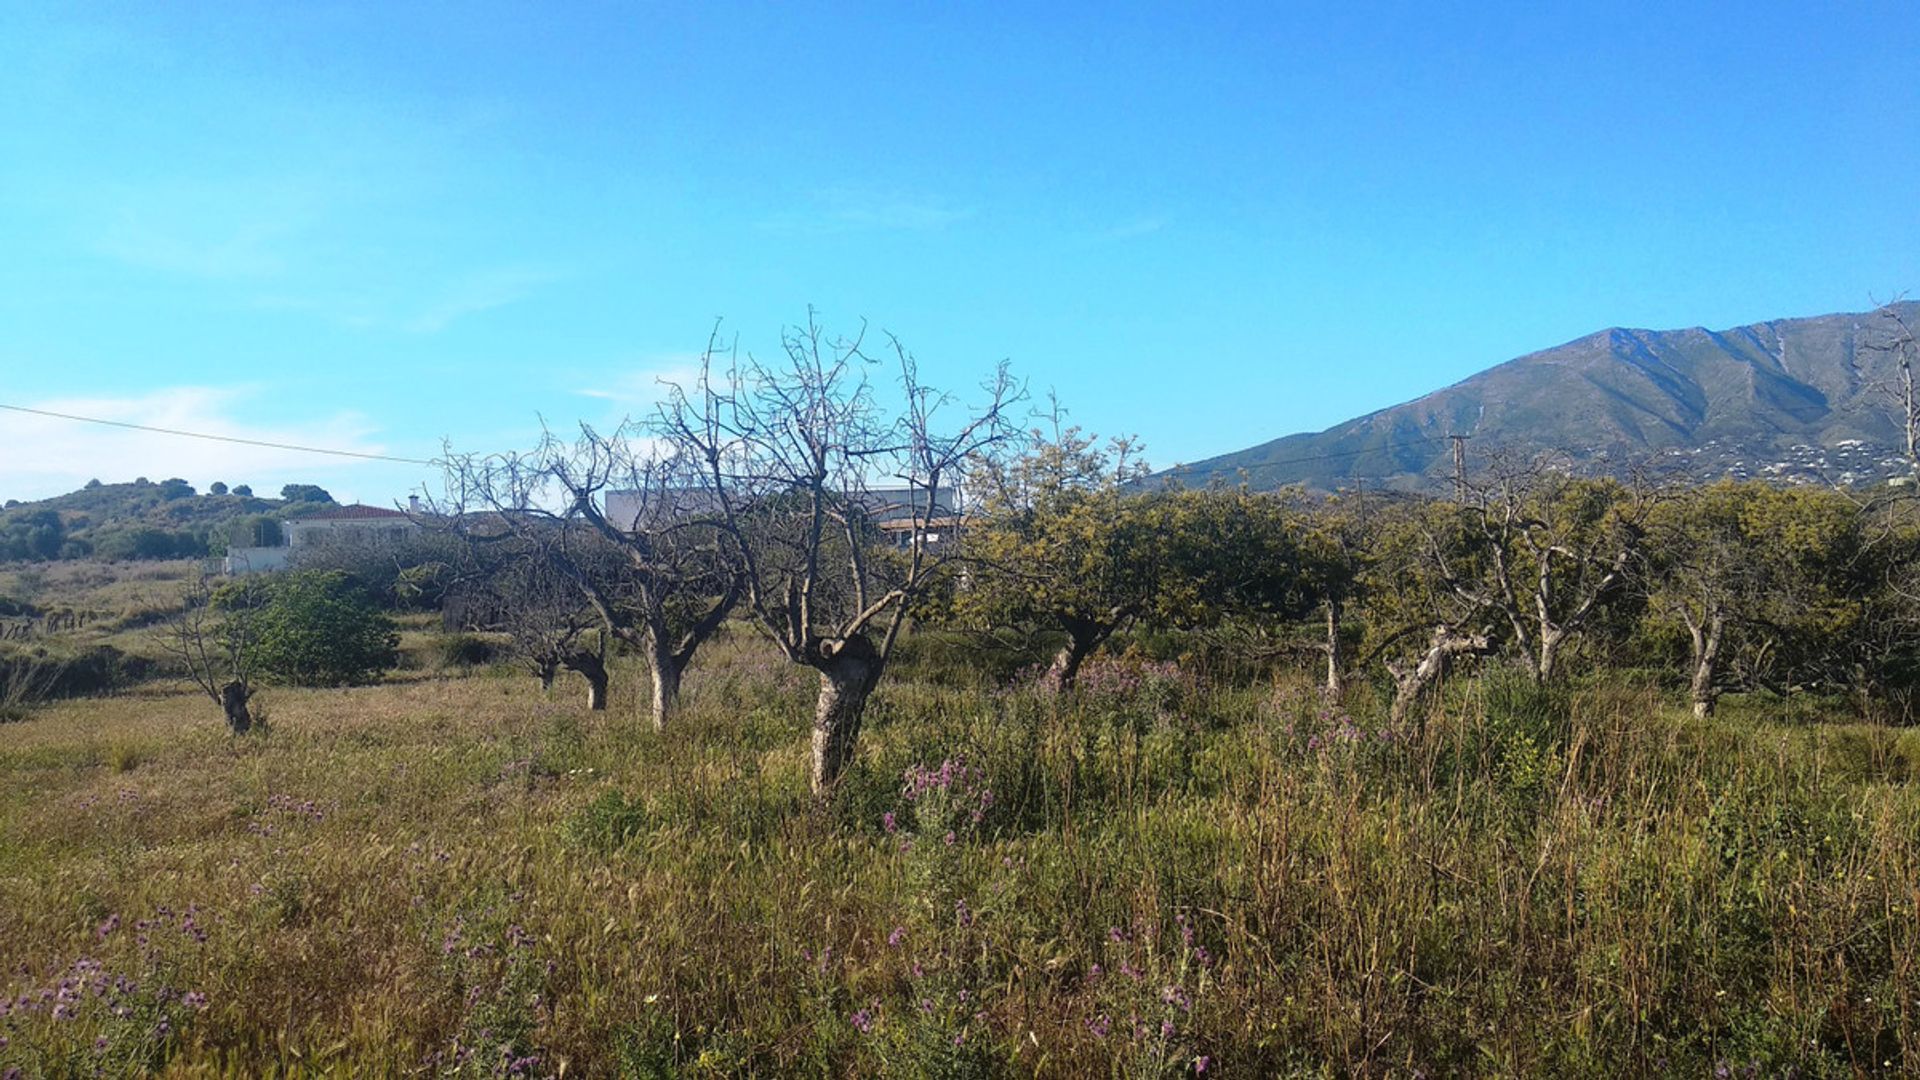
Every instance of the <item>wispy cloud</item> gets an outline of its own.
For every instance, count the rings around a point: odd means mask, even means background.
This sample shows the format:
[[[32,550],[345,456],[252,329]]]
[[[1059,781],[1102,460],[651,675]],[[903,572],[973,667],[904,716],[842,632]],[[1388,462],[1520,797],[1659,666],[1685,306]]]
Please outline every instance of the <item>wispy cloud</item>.
[[[120,482],[141,474],[157,480],[178,475],[202,486],[216,479],[259,486],[270,479],[301,478],[374,463],[355,458],[314,455],[298,451],[161,434],[10,411],[0,415],[0,429],[9,448],[0,458],[0,491],[14,498],[41,497],[77,488],[92,478]],[[28,407],[66,414],[251,440],[377,454],[391,452],[371,437],[375,430],[364,416],[344,411],[314,422],[280,425],[251,423],[242,418],[246,404],[258,392],[251,388],[188,386],[161,389],[134,396],[67,397],[20,403]]]
[[[111,182],[67,194],[62,202],[82,219],[92,252],[134,268],[197,278],[228,281],[270,279],[301,269],[310,260],[316,235],[330,215],[351,197],[352,182],[298,172],[275,174],[184,175]]]
[[[564,279],[567,275],[555,269],[522,266],[476,271],[406,296],[381,295],[362,287],[318,287],[311,289],[280,289],[256,293],[248,303],[257,310],[303,313],[356,330],[427,335],[440,333],[462,320],[516,304],[537,295],[542,286]]]
[[[634,367],[619,371],[598,384],[575,389],[575,395],[605,401],[631,408],[652,406],[666,400],[673,386],[689,387],[698,379],[700,358],[697,354],[668,354],[648,358],[637,363]]]
[[[541,286],[559,279],[561,275],[551,270],[528,267],[507,267],[478,273],[450,282],[424,310],[402,322],[402,327],[412,333],[431,334],[443,331],[460,319],[505,307],[529,297]]]

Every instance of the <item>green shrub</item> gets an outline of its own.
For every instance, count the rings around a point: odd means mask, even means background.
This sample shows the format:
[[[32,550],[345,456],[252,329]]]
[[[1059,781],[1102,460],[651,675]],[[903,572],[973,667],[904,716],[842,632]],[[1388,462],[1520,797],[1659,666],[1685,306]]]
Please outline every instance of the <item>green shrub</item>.
[[[443,668],[457,667],[470,668],[490,664],[502,658],[502,649],[496,642],[474,634],[461,633],[440,637],[434,643],[432,655],[438,667]]]
[[[656,823],[644,801],[638,797],[630,799],[618,790],[607,790],[561,825],[562,838],[571,844],[591,852],[609,853],[621,850],[633,840],[651,831]]]
[[[265,584],[266,598],[256,622],[256,658],[261,670],[278,679],[301,686],[335,686],[372,681],[397,663],[398,637],[394,623],[340,572],[300,571],[280,576]],[[224,602],[231,602],[238,594],[223,590]]]
[[[205,538],[190,532],[177,532],[150,526],[140,526],[100,535],[94,542],[93,553],[103,560],[118,561],[200,557],[208,553]]]

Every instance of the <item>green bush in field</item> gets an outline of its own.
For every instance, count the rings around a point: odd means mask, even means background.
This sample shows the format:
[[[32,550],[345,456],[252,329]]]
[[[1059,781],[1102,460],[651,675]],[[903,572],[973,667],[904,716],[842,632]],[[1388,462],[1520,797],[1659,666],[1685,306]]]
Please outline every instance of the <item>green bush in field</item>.
[[[342,572],[299,571],[263,582],[251,581],[230,587],[221,594],[230,602],[240,589],[265,589],[268,595],[257,620],[257,661],[261,670],[282,681],[303,686],[337,686],[371,681],[396,664],[398,637],[394,623]]]
[[[502,649],[494,642],[474,634],[461,633],[444,636],[437,641],[434,652],[435,663],[441,668],[471,668],[492,663],[502,658]]]
[[[138,526],[100,535],[94,543],[93,552],[97,558],[112,561],[143,560],[198,557],[207,554],[205,539],[191,532],[169,530],[150,526]]]

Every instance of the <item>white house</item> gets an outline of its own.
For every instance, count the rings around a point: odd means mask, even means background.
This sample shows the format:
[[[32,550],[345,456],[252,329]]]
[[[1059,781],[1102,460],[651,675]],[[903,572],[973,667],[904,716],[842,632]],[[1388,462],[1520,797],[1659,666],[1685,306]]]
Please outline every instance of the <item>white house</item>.
[[[882,532],[893,547],[910,548],[917,528],[923,543],[937,548],[953,541],[963,520],[957,490],[947,485],[931,492],[921,487],[899,486],[867,489],[857,496],[870,522]],[[663,491],[644,492],[610,489],[604,495],[605,517],[617,528],[630,531],[638,528],[644,520],[672,521],[696,514],[717,514],[720,503],[704,488],[674,488]]]
[[[230,547],[224,563],[225,572],[229,575],[282,570],[303,550],[334,542],[375,543],[401,540],[419,528],[418,523],[403,511],[359,504],[351,504],[280,522],[282,543],[272,546]]]

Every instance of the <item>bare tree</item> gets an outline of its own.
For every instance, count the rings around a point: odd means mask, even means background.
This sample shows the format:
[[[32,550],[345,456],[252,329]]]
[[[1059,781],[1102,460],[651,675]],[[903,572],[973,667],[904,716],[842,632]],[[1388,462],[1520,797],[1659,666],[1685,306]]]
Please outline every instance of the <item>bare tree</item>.
[[[945,426],[952,400],[922,383],[913,356],[892,337],[885,348],[898,369],[898,409],[883,409],[868,372],[879,362],[865,350],[864,333],[846,339],[826,333],[810,312],[807,324],[783,332],[781,356],[769,362],[711,342],[693,385],[674,389],[661,414],[658,430],[680,457],[699,463],[699,497],[710,505],[696,516],[723,531],[744,592],[744,610],[790,661],[816,670],[820,681],[813,728],[812,783],[816,793],[830,789],[852,758],[865,709],[916,602],[938,581],[952,558],[951,549],[932,540],[935,521],[956,511],[941,503],[942,493],[957,484],[966,465],[1012,433],[1004,414],[1021,395],[1003,364],[985,387],[985,404]],[[905,514],[904,543],[886,544],[874,522],[882,513]]]
[[[67,666],[64,662],[45,656],[35,656],[24,652],[0,658],[0,723],[24,720],[33,709],[53,695]]]
[[[1619,592],[1642,540],[1644,515],[1652,500],[1610,481],[1583,480],[1568,476],[1545,461],[1532,461],[1515,468],[1498,462],[1491,481],[1469,486],[1469,498],[1444,529],[1428,532],[1425,556],[1448,590],[1461,599],[1505,622],[1516,652],[1536,683],[1554,678],[1564,647],[1583,632],[1604,603]]]
[[[1916,354],[1920,354],[1920,342],[1907,316],[1902,312],[1900,298],[1878,306],[1876,314],[1879,320],[1877,337],[1863,345],[1868,350],[1888,354],[1897,364],[1897,373],[1891,382],[1882,384],[1881,389],[1895,404],[1903,428],[1905,451],[1913,477],[1920,482],[1920,397],[1917,393],[1913,368]]]
[[[532,453],[483,456],[446,454],[444,494],[433,501],[432,517],[481,546],[513,541],[524,559],[543,563],[598,619],[602,633],[631,646],[647,660],[652,678],[651,716],[656,729],[666,726],[677,704],[681,683],[697,649],[720,628],[742,595],[739,575],[720,550],[721,533],[689,501],[687,464],[661,452],[644,430],[631,422],[606,435],[584,424],[571,445],[548,433]],[[570,649],[563,663],[589,678],[593,708],[606,707],[605,638],[596,650]]]
[[[607,704],[609,675],[603,622],[583,600],[573,581],[540,552],[528,552],[497,569],[484,581],[489,597],[489,622],[509,635],[514,656],[540,681],[543,691],[550,691],[560,671],[569,670],[581,675],[588,683],[588,709],[604,710]]]
[[[185,668],[190,679],[221,709],[228,727],[234,735],[246,734],[255,723],[249,706],[254,694],[259,638],[258,615],[264,599],[259,588],[244,580],[217,593],[203,576],[188,588],[180,610],[167,625],[161,639],[162,648]]]

